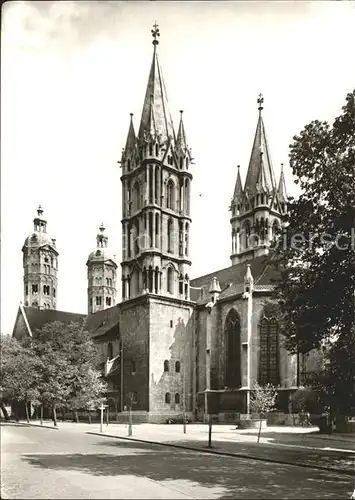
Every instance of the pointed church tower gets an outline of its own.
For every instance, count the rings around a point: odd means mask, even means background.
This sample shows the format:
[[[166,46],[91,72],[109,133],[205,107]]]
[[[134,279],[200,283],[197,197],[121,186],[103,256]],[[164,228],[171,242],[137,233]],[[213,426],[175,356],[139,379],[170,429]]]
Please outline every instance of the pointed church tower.
[[[117,280],[117,265],[115,261],[115,257],[110,251],[108,247],[108,236],[102,223],[96,238],[97,242],[97,248],[89,254],[87,265],[88,271],[87,275],[88,279],[88,314],[92,314],[98,311],[115,305],[117,292],[116,284]]]
[[[153,39],[153,56],[144,101],[141,119],[137,136],[134,129],[132,115],[125,147],[122,153],[121,163],[122,171],[122,238],[123,248],[121,265],[122,269],[122,299],[126,300],[147,293],[169,296],[189,300],[189,271],[191,263],[189,259],[190,205],[190,184],[193,177],[189,171],[192,158],[187,143],[181,111],[179,130],[176,137],[168,105],[167,96],[157,52],[159,31],[156,23],[152,31]]]
[[[282,170],[279,184],[277,188],[262,115],[263,105],[263,98],[261,93],[258,98],[258,105],[259,115],[249,165],[245,182],[244,189],[242,189],[239,167],[236,184],[231,204],[232,215],[231,219],[232,231],[232,252],[231,259],[233,265],[268,253],[270,245],[277,232],[281,226],[284,216],[287,211],[287,199],[284,175]]]
[[[50,237],[47,232],[47,222],[43,217],[43,208],[39,206],[37,212],[37,217],[34,218],[34,230],[32,234],[26,238],[22,249],[23,255],[24,281],[24,305],[38,308],[39,309],[56,309],[57,291],[58,252],[56,248],[55,240]]]

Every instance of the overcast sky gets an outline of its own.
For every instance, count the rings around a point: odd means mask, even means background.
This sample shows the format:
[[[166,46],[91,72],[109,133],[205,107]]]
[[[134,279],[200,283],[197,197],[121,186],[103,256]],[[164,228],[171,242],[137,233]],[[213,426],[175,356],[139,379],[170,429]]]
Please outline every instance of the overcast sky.
[[[138,2],[20,2],[12,1],[2,5],[1,85],[1,332],[11,333],[19,301],[23,299],[22,247],[24,240],[32,231],[37,205],[43,205],[49,234],[57,239],[59,262],[58,309],[76,312],[87,312],[87,255],[95,248],[98,225],[103,221],[108,230],[110,247],[116,252],[118,264],[121,258],[121,192],[119,158],[127,136],[130,112],[134,112],[134,126],[138,129],[152,55],[151,28],[156,19],[160,28],[159,54],[175,128],[178,124],[179,110],[183,109],[188,141],[195,159],[192,190],[191,277],[196,277],[230,265],[231,242],[228,210],[239,163],[244,182],[258,115],[256,99],[259,92],[264,93],[264,119],[276,177],[283,162],[290,195],[296,193],[288,163],[288,147],[294,135],[313,119],[333,121],[340,113],[347,93],[353,90],[355,79],[354,46],[355,2],[221,2],[160,2],[156,1]]]

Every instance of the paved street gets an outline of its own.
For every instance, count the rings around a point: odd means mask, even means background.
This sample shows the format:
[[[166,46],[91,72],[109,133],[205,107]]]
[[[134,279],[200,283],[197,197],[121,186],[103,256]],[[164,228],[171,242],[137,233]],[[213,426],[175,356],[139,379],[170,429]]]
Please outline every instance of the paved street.
[[[52,498],[57,499],[95,498],[160,498],[164,499],[197,498],[225,499],[240,498],[345,498],[349,498],[354,488],[354,477],[350,476],[291,465],[283,465],[233,457],[212,455],[200,452],[87,434],[83,427],[63,426],[58,430],[5,423],[1,427],[2,469],[2,498]]]

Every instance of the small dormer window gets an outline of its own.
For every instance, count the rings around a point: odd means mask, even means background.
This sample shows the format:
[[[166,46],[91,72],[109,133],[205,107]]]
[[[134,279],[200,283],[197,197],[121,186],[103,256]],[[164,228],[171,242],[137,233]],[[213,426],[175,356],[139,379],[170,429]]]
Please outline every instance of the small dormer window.
[[[44,262],[47,263],[49,262],[48,258],[46,257],[45,256]]]
[[[97,250],[95,254],[96,256],[100,256],[101,255],[101,251],[99,250]]]

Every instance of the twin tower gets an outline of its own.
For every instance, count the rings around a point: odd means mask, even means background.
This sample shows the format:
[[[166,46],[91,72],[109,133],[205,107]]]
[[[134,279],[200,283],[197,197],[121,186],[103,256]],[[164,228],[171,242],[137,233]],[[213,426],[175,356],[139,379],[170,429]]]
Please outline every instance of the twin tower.
[[[129,300],[146,293],[168,296],[185,301],[190,301],[189,273],[191,262],[189,258],[190,225],[191,167],[193,163],[184,128],[182,111],[180,111],[180,122],[176,135],[168,105],[167,96],[157,52],[159,30],[156,24],[152,30],[154,50],[139,129],[136,134],[131,116],[126,144],[120,162],[122,170],[122,259],[121,264],[122,300]],[[245,261],[266,253],[287,211],[287,199],[285,181],[282,169],[278,186],[275,181],[262,115],[263,97],[258,98],[259,116],[245,184],[243,189],[239,168],[231,205],[232,245],[232,265]],[[23,247],[24,283],[24,300],[26,305],[43,309],[56,309],[58,257],[55,240],[48,236],[42,210],[39,206],[38,215],[34,220],[34,232],[26,239]],[[108,248],[108,237],[102,224],[97,235],[97,248],[88,256],[88,314],[116,305],[117,295],[117,265],[114,257]]]

